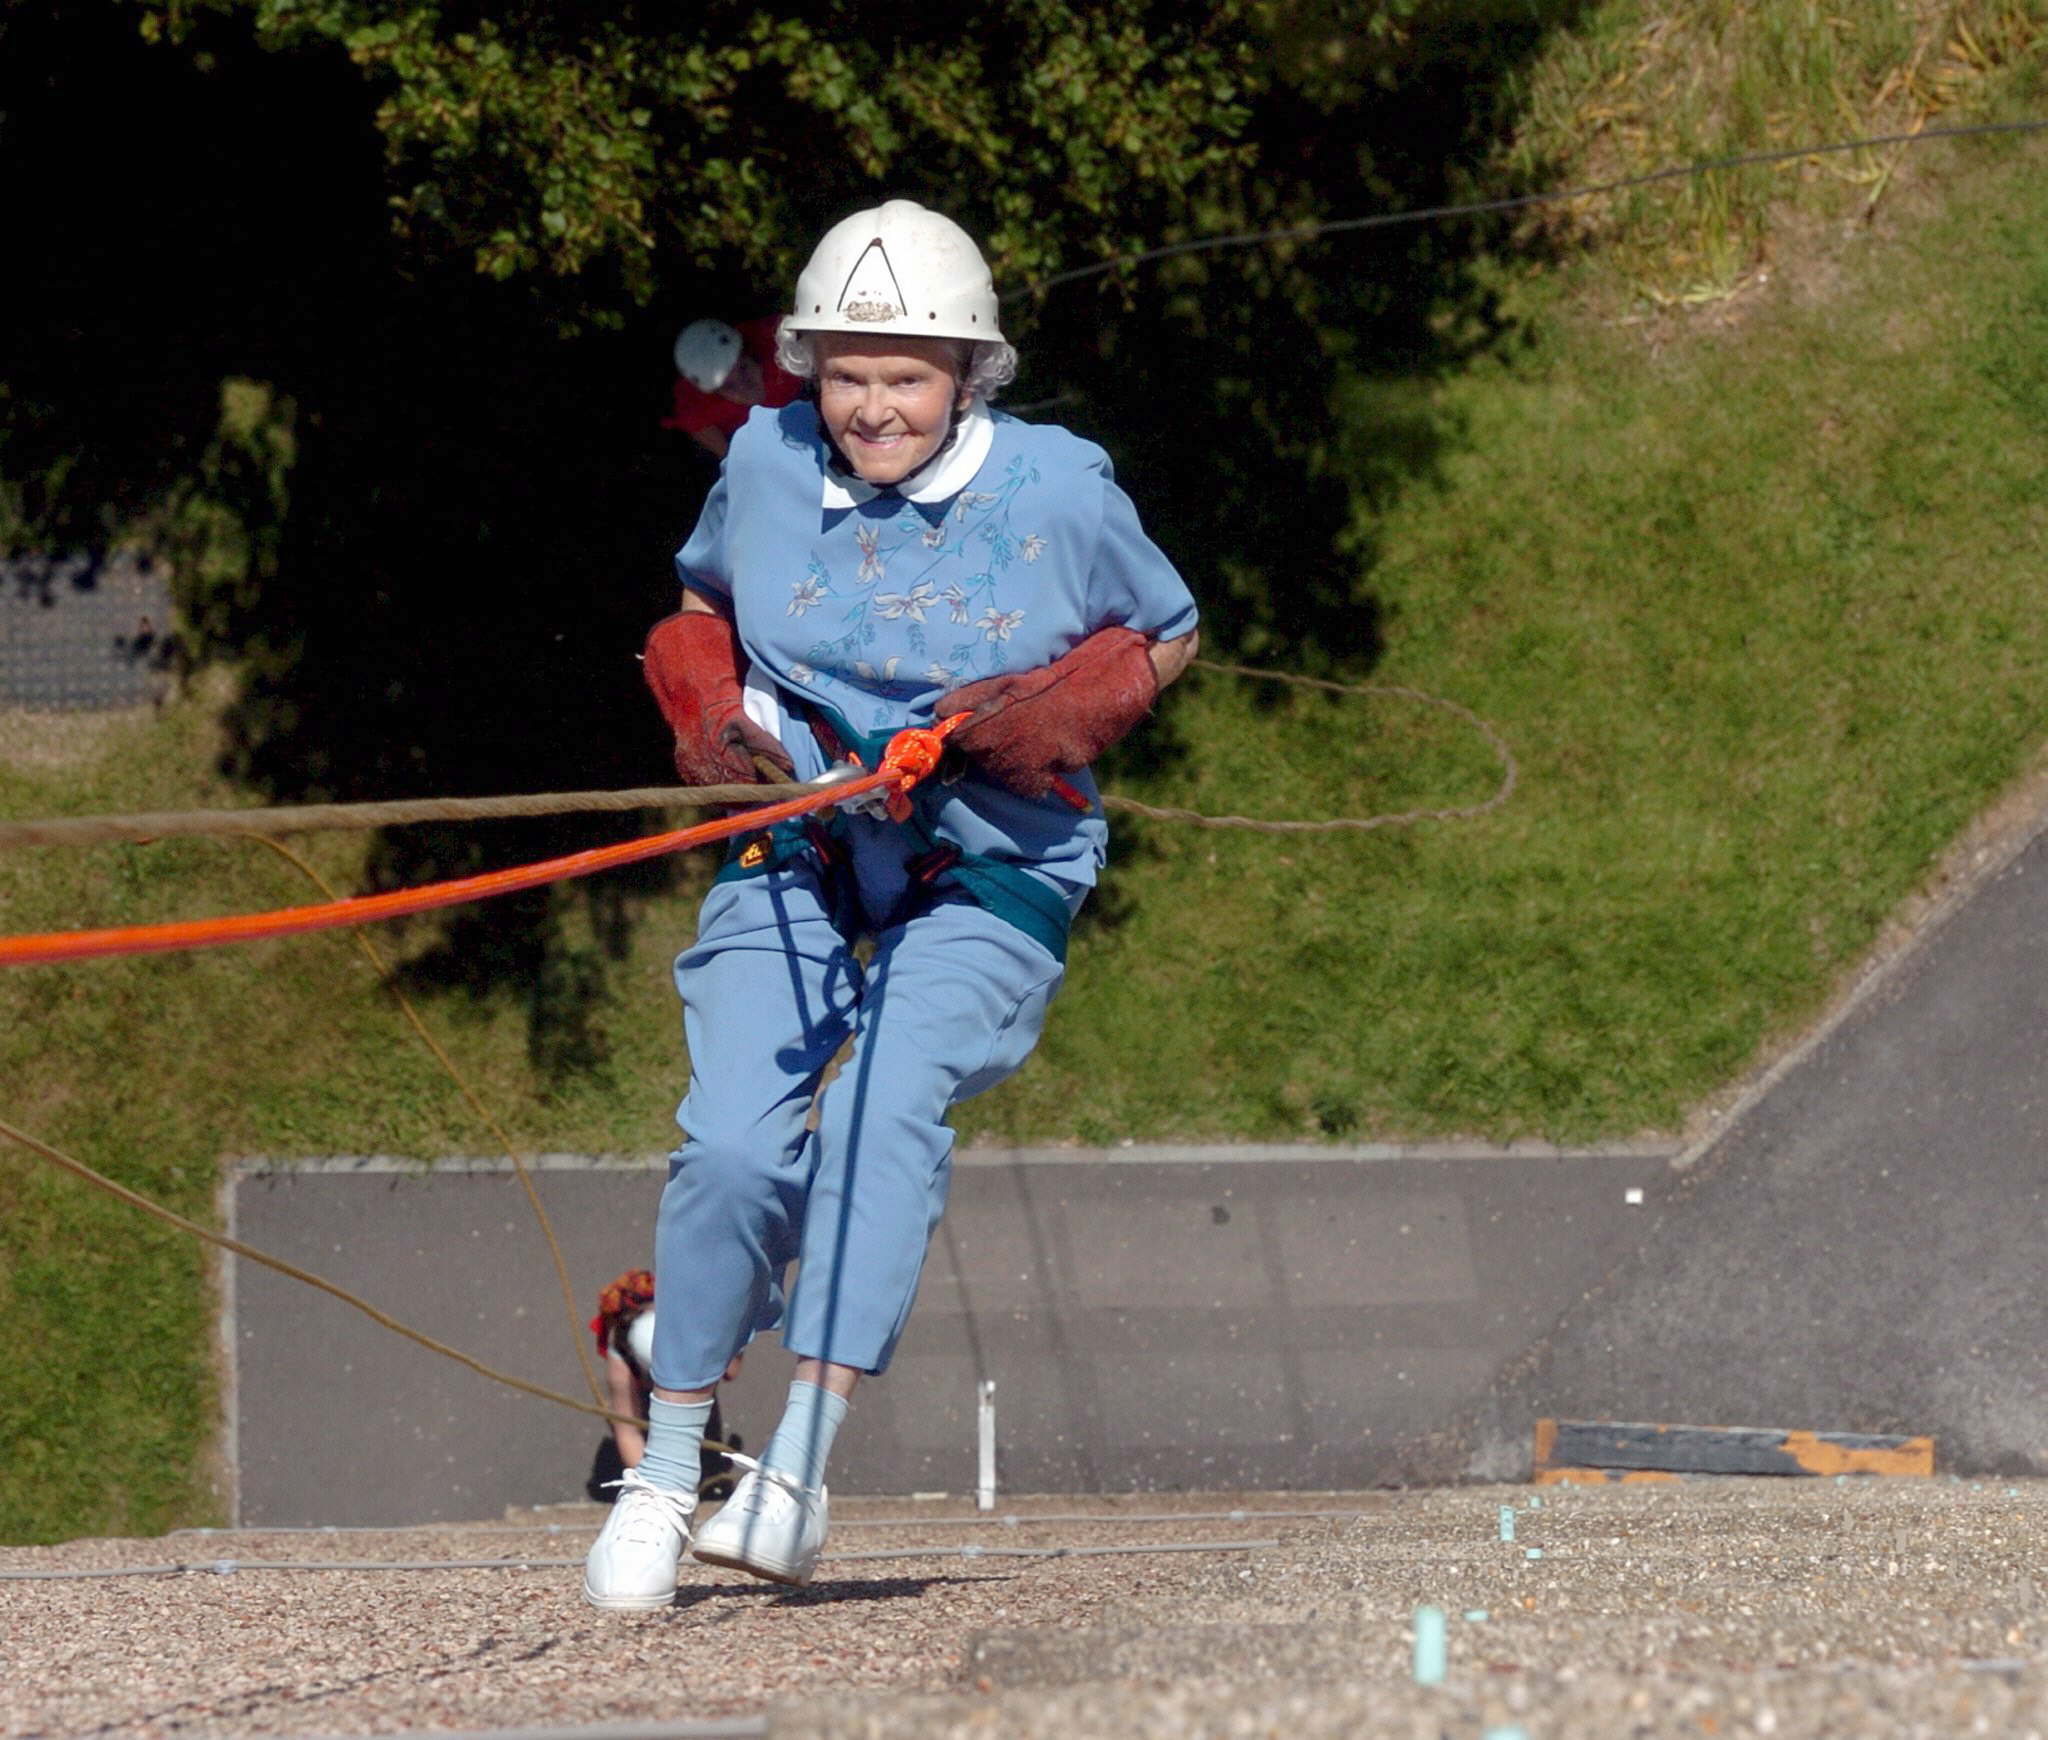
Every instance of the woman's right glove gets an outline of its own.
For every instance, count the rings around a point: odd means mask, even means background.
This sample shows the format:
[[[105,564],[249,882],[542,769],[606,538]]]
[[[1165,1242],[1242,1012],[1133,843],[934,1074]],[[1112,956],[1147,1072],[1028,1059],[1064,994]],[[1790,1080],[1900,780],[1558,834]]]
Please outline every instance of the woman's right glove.
[[[643,657],[644,677],[675,737],[674,760],[679,777],[686,786],[757,782],[766,776],[762,762],[793,778],[793,761],[780,743],[746,716],[740,670],[742,655],[736,629],[725,617],[709,610],[673,614],[656,624],[648,636]]]

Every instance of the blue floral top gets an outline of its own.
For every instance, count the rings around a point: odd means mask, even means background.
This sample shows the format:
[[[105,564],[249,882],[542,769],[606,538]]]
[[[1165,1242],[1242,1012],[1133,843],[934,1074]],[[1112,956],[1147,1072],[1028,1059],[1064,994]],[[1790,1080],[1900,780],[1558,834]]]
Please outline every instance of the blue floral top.
[[[833,469],[814,406],[805,401],[776,410],[757,408],[734,439],[717,485],[675,563],[683,585],[728,603],[753,668],[749,709],[778,732],[804,779],[826,767],[806,720],[787,705],[795,695],[868,738],[931,721],[935,700],[960,684],[1050,663],[1097,629],[1121,623],[1155,638],[1176,638],[1196,626],[1196,603],[1170,562],[1145,534],[1102,449],[1056,427],[1031,425],[977,404],[964,415],[951,447],[902,489],[876,489]],[[1093,882],[1107,836],[1098,802],[1084,816],[1062,799],[1024,800],[972,775],[928,799],[935,832],[968,850],[1085,886]],[[1096,789],[1085,772],[1073,781],[1093,801]]]

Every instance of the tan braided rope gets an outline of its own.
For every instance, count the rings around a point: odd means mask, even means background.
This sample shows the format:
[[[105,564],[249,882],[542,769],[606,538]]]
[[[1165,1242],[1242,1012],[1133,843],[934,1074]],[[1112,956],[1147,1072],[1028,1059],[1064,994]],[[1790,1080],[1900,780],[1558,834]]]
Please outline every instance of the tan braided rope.
[[[0,846],[144,843],[175,836],[254,837],[321,831],[363,830],[440,821],[459,822],[674,807],[752,806],[798,797],[815,788],[801,785],[744,783],[696,787],[657,787],[468,798],[446,798],[229,810],[190,811],[0,823]]]
[[[663,808],[753,806],[803,796],[816,788],[808,785],[743,783],[695,787],[656,787],[467,798],[445,798],[0,822],[0,848],[150,842],[176,836],[267,837],[285,834]],[[1107,810],[1210,828],[1277,833],[1338,832],[1477,819],[1505,805],[1519,785],[1519,766],[1507,743],[1489,723],[1464,705],[1406,685],[1344,682],[1198,659],[1193,668],[1260,681],[1270,681],[1342,695],[1395,697],[1450,713],[1481,735],[1501,763],[1501,778],[1493,795],[1473,805],[1321,819],[1263,819],[1152,805],[1110,792],[1102,796]]]

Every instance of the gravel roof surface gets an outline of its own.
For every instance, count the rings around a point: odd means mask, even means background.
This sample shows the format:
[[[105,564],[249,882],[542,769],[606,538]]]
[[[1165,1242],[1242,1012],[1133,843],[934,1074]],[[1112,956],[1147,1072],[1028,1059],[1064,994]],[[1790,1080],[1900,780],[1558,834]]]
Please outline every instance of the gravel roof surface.
[[[185,1566],[153,1575],[0,1580],[0,1735],[330,1734],[632,1722],[759,1712],[772,1700],[861,1691],[936,1689],[956,1684],[965,1637],[987,1627],[1081,1624],[1107,1605],[1172,1589],[1193,1554],[1012,1558],[1018,1550],[1275,1539],[1271,1520],[1123,1522],[1120,1516],[1327,1504],[1285,1494],[1269,1498],[1008,1501],[992,1521],[956,1504],[837,1503],[830,1555],[811,1588],[796,1592],[686,1560],[676,1606],[659,1614],[600,1614],[580,1599],[580,1559],[604,1514],[595,1506],[560,1506],[507,1523],[393,1530],[188,1532],[153,1540],[83,1540],[46,1548],[0,1548],[0,1573]],[[258,1562],[334,1566],[500,1560],[492,1570],[260,1570]],[[830,1557],[912,1549],[930,1556],[878,1561]],[[1083,1513],[1093,1522],[1031,1521]]]
[[[829,1563],[811,1589],[793,1593],[688,1563],[675,1607],[655,1615],[607,1615],[583,1607],[574,1566],[596,1523],[595,1507],[567,1507],[491,1525],[380,1532],[215,1534],[0,1550],[0,1571],[237,1562],[242,1570],[0,1584],[0,1731],[10,1735],[302,1735],[628,1723],[758,1714],[773,1734],[841,1740],[936,1740],[939,1736],[1202,1737],[1688,1735],[2048,1736],[2048,1483],[1784,1480],[1569,1489],[1473,1488],[1337,1499],[1294,1495],[1005,1501],[1015,1524],[902,1500],[837,1506],[834,1553],[930,1549],[931,1558]],[[1266,1551],[1003,1559],[994,1549],[1275,1540]],[[473,1559],[523,1561],[534,1569],[255,1571],[251,1560],[338,1563]],[[1444,1683],[1417,1684],[1413,1626],[1424,1605],[1446,1615]],[[1258,1510],[1355,1509],[1351,1517],[1275,1518]],[[1501,1539],[1502,1507],[1513,1509],[1515,1540]]]

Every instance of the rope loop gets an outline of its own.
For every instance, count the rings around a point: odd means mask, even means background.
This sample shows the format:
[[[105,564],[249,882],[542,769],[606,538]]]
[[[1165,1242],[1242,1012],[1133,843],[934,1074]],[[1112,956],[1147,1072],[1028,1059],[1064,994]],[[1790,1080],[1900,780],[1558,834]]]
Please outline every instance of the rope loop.
[[[1382,828],[1478,819],[1506,805],[1519,786],[1520,767],[1508,743],[1490,723],[1462,704],[1407,685],[1376,683],[1354,684],[1197,658],[1192,667],[1251,680],[1270,681],[1342,695],[1386,695],[1444,711],[1468,724],[1492,749],[1502,770],[1494,793],[1478,803],[1463,806],[1319,819],[1263,819],[1232,815],[1214,815],[1183,808],[1151,805],[1115,794],[1103,795],[1104,808],[1153,819],[1181,822],[1209,829],[1285,834],[1375,831]]]

